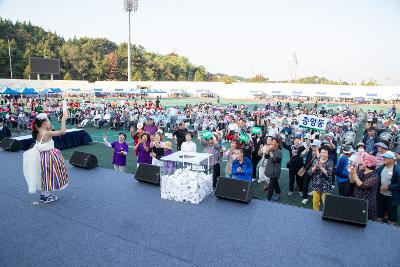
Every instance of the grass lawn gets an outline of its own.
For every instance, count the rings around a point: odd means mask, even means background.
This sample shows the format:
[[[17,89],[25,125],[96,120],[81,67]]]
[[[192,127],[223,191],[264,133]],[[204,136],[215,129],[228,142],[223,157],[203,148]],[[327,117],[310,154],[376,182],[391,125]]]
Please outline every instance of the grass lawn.
[[[174,106],[183,107],[188,103],[192,105],[203,103],[210,103],[217,104],[217,98],[161,98],[160,101],[161,105],[167,107]],[[228,104],[240,105],[244,104],[248,106],[252,106],[256,105],[260,107],[265,105],[265,99],[250,99],[246,100],[236,99],[224,99],[220,98],[220,105],[230,105]],[[356,109],[362,108],[364,111],[371,110],[378,110],[382,109],[386,110],[393,105],[377,104],[350,104]],[[96,97],[96,102],[103,100],[110,102],[115,101],[119,104],[120,100],[127,99],[123,97],[119,98],[100,98]],[[342,104],[334,103],[328,103],[327,106],[329,108],[336,108],[340,105],[345,107],[346,103],[340,103]],[[137,99],[138,104],[143,104],[145,100]],[[307,107],[311,107],[314,103],[306,103]],[[296,102],[290,101],[291,106],[298,103],[296,100]],[[155,104],[155,99],[151,98],[148,98],[147,101],[151,100]],[[132,98],[128,103],[133,103]],[[77,98],[71,98],[74,100],[80,100]],[[288,101],[283,101],[281,102],[285,103]],[[320,106],[322,102],[319,101]]]

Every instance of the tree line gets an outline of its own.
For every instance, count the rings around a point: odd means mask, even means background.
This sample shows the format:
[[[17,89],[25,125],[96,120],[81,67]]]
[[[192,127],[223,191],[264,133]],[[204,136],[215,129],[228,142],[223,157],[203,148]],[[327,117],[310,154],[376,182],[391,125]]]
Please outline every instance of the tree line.
[[[30,75],[29,57],[59,58],[61,70],[58,79],[73,80],[86,80],[90,81],[103,80],[127,80],[127,70],[128,60],[127,53],[128,47],[127,43],[117,44],[105,38],[91,38],[85,37],[66,40],[56,33],[45,31],[42,27],[35,26],[28,22],[14,22],[0,17],[0,78],[10,78],[9,55],[8,47],[10,44],[12,62],[13,78],[28,79]],[[189,62],[188,58],[172,53],[164,55],[146,51],[144,47],[131,45],[132,61],[132,79],[142,81],[160,80],[167,81],[218,81],[227,75],[214,75],[206,71],[205,66],[197,66]],[[49,78],[44,74],[42,78]]]
[[[126,81],[128,77],[127,73],[128,57],[128,43],[117,44],[105,38],[90,38],[86,37],[74,38],[66,40],[54,32],[45,31],[43,28],[33,25],[29,22],[14,22],[0,17],[0,78],[10,78],[9,46],[11,51],[13,78],[22,79],[29,79],[31,74],[29,63],[29,57],[60,58],[60,75],[54,79],[75,80],[87,80],[91,82],[98,80],[107,80]],[[188,58],[174,53],[163,55],[147,51],[141,46],[131,45],[132,64],[131,73],[132,80],[143,81],[213,81],[231,83],[238,81],[243,82],[274,82],[260,74],[250,78],[246,78],[239,76],[233,76],[221,73],[212,74],[207,71],[204,66],[197,66],[191,63]],[[346,85],[350,83],[331,81],[323,77],[313,76],[291,80],[287,80],[278,82],[288,82],[316,84],[339,84]],[[371,80],[367,82],[362,81],[361,85],[377,85],[376,81]],[[41,75],[41,79],[50,79],[49,75]]]

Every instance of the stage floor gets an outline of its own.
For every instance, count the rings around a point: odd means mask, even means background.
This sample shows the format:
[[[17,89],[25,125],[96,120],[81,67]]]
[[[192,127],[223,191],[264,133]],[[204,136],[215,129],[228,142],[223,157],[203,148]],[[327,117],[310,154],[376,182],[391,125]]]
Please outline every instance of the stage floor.
[[[372,222],[365,228],[321,220],[321,213],[310,210],[253,199],[249,205],[217,199],[211,195],[198,205],[161,200],[159,187],[137,182],[131,174],[122,174],[106,169],[83,170],[69,166],[70,186],[58,194],[60,200],[54,203],[33,205],[39,195],[29,195],[22,171],[22,152],[12,153],[0,150],[0,266],[145,266],[364,266],[397,266],[400,261],[400,228]]]

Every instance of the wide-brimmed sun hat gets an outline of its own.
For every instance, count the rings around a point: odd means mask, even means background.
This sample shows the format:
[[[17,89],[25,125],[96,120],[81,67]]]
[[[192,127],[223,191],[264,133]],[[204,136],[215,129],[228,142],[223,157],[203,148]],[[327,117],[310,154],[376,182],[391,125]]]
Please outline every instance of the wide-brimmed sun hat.
[[[172,143],[170,141],[166,141],[163,146],[165,149],[169,149],[172,150]]]

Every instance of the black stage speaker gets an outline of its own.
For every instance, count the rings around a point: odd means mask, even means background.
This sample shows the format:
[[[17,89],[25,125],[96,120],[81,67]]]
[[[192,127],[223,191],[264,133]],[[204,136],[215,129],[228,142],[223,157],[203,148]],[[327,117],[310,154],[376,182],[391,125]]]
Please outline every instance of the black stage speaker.
[[[252,185],[251,181],[247,181],[232,179],[231,178],[219,177],[217,183],[215,191],[215,196],[219,198],[224,198],[237,201],[244,202],[248,204],[252,198]]]
[[[142,182],[145,182],[157,185],[160,185],[160,167],[158,166],[146,164],[140,164],[137,169],[136,173],[135,174],[135,179]]]
[[[3,139],[1,143],[1,148],[2,148],[7,151],[14,152],[16,152],[22,149],[22,143],[18,140],[6,137],[6,138]]]
[[[83,168],[88,169],[92,169],[96,167],[98,167],[98,161],[96,156],[92,154],[83,152],[75,151],[74,152],[70,160],[70,164],[74,166]]]
[[[364,228],[367,224],[368,218],[368,201],[360,199],[353,198],[340,196],[336,195],[326,195],[324,208],[323,212],[322,219],[326,220],[330,220],[340,222],[357,225],[364,226]]]

